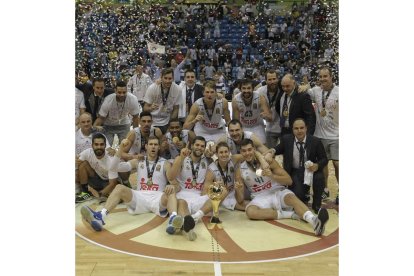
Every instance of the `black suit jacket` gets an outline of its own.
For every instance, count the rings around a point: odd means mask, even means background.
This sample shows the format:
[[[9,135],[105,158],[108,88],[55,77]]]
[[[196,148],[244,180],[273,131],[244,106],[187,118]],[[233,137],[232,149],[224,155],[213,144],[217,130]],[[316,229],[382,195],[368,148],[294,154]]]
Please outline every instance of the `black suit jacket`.
[[[319,138],[315,137],[311,135],[307,135],[306,138],[305,148],[307,160],[311,161],[318,164],[318,171],[322,171],[324,167],[328,164],[328,160],[322,143]],[[292,173],[293,157],[293,151],[295,146],[295,138],[293,134],[288,134],[283,136],[280,142],[276,147],[276,155],[283,154],[283,166],[286,171],[290,176]]]
[[[301,93],[297,93],[297,86],[291,95],[292,101],[291,99],[289,110],[289,129],[292,130],[292,125],[295,119],[299,118],[303,118],[305,120],[307,128],[307,134],[313,134],[315,130],[316,118],[315,112],[312,103],[311,99],[309,94],[305,92]],[[279,93],[276,99],[275,105],[277,113],[281,116],[281,110],[280,106],[281,98],[284,93]]]
[[[112,89],[105,88],[104,90],[103,97],[101,100],[100,105],[97,109],[95,106],[95,98],[93,90],[86,95],[85,96],[85,101],[86,111],[90,113],[92,115],[92,119],[93,123],[96,119],[100,108],[106,96],[110,95],[110,94],[114,93],[114,90]]]
[[[204,88],[203,86],[199,84],[195,84],[194,91],[194,101],[193,103],[198,100],[198,99],[203,97]]]

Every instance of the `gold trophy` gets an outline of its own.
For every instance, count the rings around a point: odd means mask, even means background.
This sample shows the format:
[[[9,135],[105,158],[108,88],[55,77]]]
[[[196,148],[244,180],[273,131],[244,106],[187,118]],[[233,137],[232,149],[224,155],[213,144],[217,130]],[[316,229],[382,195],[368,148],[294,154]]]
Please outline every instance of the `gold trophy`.
[[[218,216],[219,214],[219,206],[226,193],[226,187],[214,181],[214,185],[211,185],[208,190],[208,197],[210,198],[213,209],[213,216],[211,217],[210,224],[209,223],[208,229],[213,229],[216,227],[220,229],[223,229],[221,222]]]

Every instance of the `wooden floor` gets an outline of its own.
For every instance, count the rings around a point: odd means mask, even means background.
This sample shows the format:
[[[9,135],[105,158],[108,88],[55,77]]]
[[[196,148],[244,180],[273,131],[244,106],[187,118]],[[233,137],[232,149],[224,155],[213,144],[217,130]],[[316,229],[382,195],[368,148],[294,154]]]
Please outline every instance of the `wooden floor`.
[[[110,276],[129,275],[214,275],[214,264],[174,262],[170,261],[161,261],[147,258],[132,256],[106,249],[87,242],[76,236],[76,275],[79,276],[87,275],[94,276],[106,275]],[[247,264],[221,264],[222,275],[252,275],[305,276],[331,276],[338,275],[338,246],[324,252],[306,257],[283,261]]]
[[[214,265],[210,263],[191,263],[157,260],[143,257],[131,256],[123,253],[119,253],[90,243],[76,236],[75,242],[76,246],[76,275],[88,275],[92,276],[105,275],[111,276],[126,275],[215,275]],[[282,276],[286,275],[293,276],[333,276],[338,275],[339,251],[338,246],[334,248],[312,255],[294,259],[273,262],[238,264],[221,264],[221,271],[222,275],[272,275]],[[335,198],[338,188],[331,161],[329,167],[330,176],[328,181],[328,185],[331,193],[331,199]]]

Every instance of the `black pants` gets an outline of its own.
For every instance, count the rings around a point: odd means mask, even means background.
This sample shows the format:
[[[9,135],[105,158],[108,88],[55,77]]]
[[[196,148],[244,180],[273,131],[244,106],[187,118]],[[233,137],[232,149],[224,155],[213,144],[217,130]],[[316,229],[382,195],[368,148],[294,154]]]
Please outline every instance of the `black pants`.
[[[301,201],[307,204],[308,200],[306,196],[309,192],[310,186],[303,184],[304,176],[304,168],[299,169],[292,169],[291,177],[293,181],[293,183],[289,188]],[[321,198],[325,184],[325,179],[322,170],[313,173],[313,197],[312,208],[317,212],[321,205],[322,198]]]

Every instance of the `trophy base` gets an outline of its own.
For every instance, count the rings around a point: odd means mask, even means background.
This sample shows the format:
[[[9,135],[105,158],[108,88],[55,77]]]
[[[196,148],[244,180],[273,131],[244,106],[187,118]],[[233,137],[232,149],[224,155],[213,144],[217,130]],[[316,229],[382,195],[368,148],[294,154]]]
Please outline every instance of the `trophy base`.
[[[213,216],[212,218],[211,216],[210,223],[208,225],[208,229],[211,230],[215,228],[218,229],[223,229],[222,223],[218,217]]]

